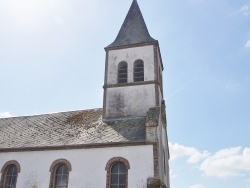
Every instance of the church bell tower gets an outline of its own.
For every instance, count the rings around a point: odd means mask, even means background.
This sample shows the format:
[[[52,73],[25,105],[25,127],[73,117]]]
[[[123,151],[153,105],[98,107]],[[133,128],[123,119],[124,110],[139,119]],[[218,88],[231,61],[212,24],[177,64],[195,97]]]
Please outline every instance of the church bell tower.
[[[152,38],[149,33],[138,4],[136,0],[133,0],[132,4],[114,42],[109,45],[105,48],[106,53],[105,74],[104,82],[103,119],[109,120],[110,119],[114,119],[146,116],[149,108],[160,106],[163,100],[162,77],[163,66],[160,53],[158,41]]]

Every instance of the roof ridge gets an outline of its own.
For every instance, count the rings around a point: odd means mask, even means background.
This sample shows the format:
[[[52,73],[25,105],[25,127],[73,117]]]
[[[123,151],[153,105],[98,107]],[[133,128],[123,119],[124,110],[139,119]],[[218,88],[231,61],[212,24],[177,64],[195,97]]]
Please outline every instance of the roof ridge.
[[[39,116],[52,115],[64,113],[70,113],[84,111],[96,110],[100,110],[103,108],[92,108],[88,109],[74,110],[65,111],[55,112],[51,112],[39,114],[28,115],[14,116],[4,118],[0,118],[0,122],[2,119],[10,119],[19,118],[23,118],[34,117]]]

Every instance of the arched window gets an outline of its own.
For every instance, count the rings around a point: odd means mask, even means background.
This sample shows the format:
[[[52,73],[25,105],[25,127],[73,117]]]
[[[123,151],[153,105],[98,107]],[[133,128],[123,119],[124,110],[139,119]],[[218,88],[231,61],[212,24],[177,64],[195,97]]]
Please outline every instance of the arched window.
[[[120,62],[118,66],[118,83],[127,83],[127,64],[124,60],[123,62]]]
[[[143,81],[144,81],[144,64],[142,60],[136,60],[134,64],[134,82]]]
[[[110,187],[123,187],[125,188],[126,186],[126,176],[127,176],[126,172],[126,168],[124,164],[125,163],[119,162],[118,162],[114,164],[111,169],[111,174]]]
[[[51,174],[50,184],[50,188],[66,188],[68,187],[69,171],[71,171],[71,166],[69,162],[67,160],[63,159],[59,159],[52,163],[50,170]]]
[[[69,172],[67,166],[64,164],[60,164],[57,168],[56,170],[54,184],[54,188],[67,188],[68,178],[68,174]]]
[[[1,179],[1,183],[3,188],[16,188],[17,178],[18,174],[20,171],[20,166],[18,162],[13,160],[14,161],[10,161],[6,163],[3,167],[1,171],[2,175]]]
[[[109,160],[106,166],[107,174],[107,188],[128,188],[128,169],[130,169],[130,167],[128,161],[125,159],[120,157],[116,157]]]

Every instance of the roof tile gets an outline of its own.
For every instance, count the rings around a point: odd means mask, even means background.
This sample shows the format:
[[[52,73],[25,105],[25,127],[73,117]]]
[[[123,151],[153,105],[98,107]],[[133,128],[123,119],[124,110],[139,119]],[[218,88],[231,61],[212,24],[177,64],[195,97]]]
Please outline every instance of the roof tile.
[[[111,121],[106,123],[102,121],[102,109],[88,109],[90,110],[85,110],[39,115],[23,117],[16,117],[0,119],[0,149],[14,148],[33,147],[58,146],[67,146],[81,144],[92,144],[116,142],[122,142],[145,141],[145,124],[146,118],[123,119],[121,120]]]

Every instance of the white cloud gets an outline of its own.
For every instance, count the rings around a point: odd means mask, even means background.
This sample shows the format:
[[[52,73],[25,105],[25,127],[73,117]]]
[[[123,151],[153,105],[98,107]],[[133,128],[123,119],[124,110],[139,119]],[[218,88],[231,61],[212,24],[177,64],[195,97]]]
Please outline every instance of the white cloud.
[[[228,82],[225,87],[225,89],[227,92],[231,92],[232,93],[237,92],[242,90],[243,87],[244,89],[244,85],[240,83],[230,82]]]
[[[187,162],[191,164],[195,164],[199,162],[200,160],[205,158],[209,156],[210,155],[207,151],[199,152],[196,148],[190,147],[188,147],[181,145],[177,143],[172,144],[174,143],[169,142],[170,158],[172,160],[174,160],[181,157],[188,157]]]
[[[239,9],[236,11],[231,13],[230,16],[232,16],[242,14],[246,16],[250,15],[250,6],[246,4],[244,5]]]
[[[250,186],[250,179],[246,179],[245,182],[247,186],[245,187],[249,188]]]
[[[173,91],[171,93],[167,94],[166,98],[169,99],[173,97],[184,90],[185,89],[191,85],[197,80],[199,79],[195,78],[193,79],[192,79],[183,84]]]
[[[223,178],[229,177],[236,176],[244,175],[244,172],[249,171],[250,171],[250,148],[233,147],[235,148],[230,148],[221,150],[215,153],[215,154],[208,157],[201,163],[200,168],[200,169],[205,175]]]
[[[173,143],[169,142],[170,158],[172,160],[179,158],[186,157],[188,158],[186,162],[190,164],[198,165],[198,169],[206,176],[211,176],[221,178],[226,178],[236,176],[242,176],[249,172],[250,172],[250,148],[235,147],[222,149],[213,154],[211,154],[207,151],[200,152],[199,150],[193,147],[188,147],[181,145],[177,143]],[[192,186],[198,186],[198,184]]]
[[[246,16],[250,15],[250,7],[247,5],[243,5],[239,11],[240,12],[244,14]]]
[[[169,174],[171,178],[174,178],[178,176],[174,173],[173,172],[172,168],[171,170],[170,168]]]
[[[189,187],[190,188],[206,188],[206,187],[200,184],[196,184]]]
[[[0,113],[0,118],[6,118],[11,117],[13,116],[9,113],[11,112],[2,112],[4,113]]]
[[[250,40],[248,40],[245,45],[246,48],[250,48]]]

